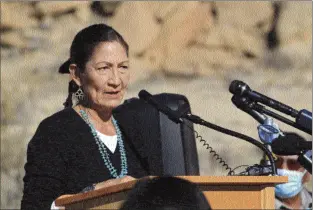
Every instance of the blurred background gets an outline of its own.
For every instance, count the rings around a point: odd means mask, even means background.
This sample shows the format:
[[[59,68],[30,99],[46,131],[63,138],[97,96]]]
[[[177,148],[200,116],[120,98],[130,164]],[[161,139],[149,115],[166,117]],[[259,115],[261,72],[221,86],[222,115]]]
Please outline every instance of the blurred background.
[[[233,1],[207,2],[190,1],[176,2],[146,2],[142,1],[130,2],[113,1],[109,2],[60,1],[52,2],[1,2],[1,148],[1,208],[19,208],[22,195],[24,170],[27,146],[40,121],[63,108],[62,104],[67,96],[69,76],[57,74],[58,68],[69,56],[69,49],[76,32],[93,23],[105,23],[112,26],[123,35],[130,46],[131,74],[131,82],[126,98],[135,97],[142,88],[154,94],[165,92],[185,95],[189,99],[193,113],[200,116],[208,121],[258,139],[257,127],[258,123],[251,117],[234,106],[231,101],[232,96],[228,91],[229,84],[235,79],[244,81],[253,89],[297,109],[312,109],[312,2],[308,1],[250,2]],[[262,153],[258,148],[244,141],[198,126],[194,127],[232,168],[243,164],[248,165],[259,163]],[[228,173],[197,140],[197,145],[200,164],[201,175],[224,175]],[[311,137],[276,120],[275,122],[285,131],[294,131],[311,141]]]

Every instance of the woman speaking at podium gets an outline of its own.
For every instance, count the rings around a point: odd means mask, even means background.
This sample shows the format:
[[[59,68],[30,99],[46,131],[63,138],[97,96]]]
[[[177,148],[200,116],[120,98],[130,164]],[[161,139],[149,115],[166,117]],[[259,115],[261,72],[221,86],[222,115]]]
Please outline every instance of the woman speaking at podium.
[[[110,27],[104,24],[96,24],[83,29],[75,36],[70,49],[70,57],[59,69],[59,73],[69,73],[72,79],[69,84],[69,94],[65,104],[65,109],[43,120],[28,145],[27,154],[27,161],[25,165],[24,190],[21,205],[22,209],[49,209],[54,200],[61,195],[78,193],[85,189],[93,189],[99,187],[96,183],[103,182],[99,185],[110,183],[114,184],[148,175],[158,175],[157,158],[149,157],[157,147],[152,141],[147,148],[144,141],[148,141],[148,129],[141,129],[141,132],[131,133],[129,128],[138,126],[133,120],[113,111],[116,107],[120,105],[128,85],[130,76],[128,54],[128,45],[120,34]],[[72,96],[77,99],[74,105],[72,101]],[[155,164],[153,171],[149,166]]]

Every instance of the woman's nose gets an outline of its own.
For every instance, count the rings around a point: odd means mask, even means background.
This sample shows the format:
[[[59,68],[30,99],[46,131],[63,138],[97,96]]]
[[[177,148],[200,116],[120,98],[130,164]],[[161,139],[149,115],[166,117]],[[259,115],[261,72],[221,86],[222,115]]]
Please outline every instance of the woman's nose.
[[[109,80],[108,79],[109,84],[117,86],[119,86],[121,82],[120,77],[120,75],[117,68],[112,68],[112,69]]]

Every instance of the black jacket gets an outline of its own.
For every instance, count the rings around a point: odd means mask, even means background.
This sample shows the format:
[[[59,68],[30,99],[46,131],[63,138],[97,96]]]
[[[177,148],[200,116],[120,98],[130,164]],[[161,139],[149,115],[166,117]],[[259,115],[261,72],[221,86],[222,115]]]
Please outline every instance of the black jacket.
[[[28,144],[27,157],[27,162],[25,165],[24,192],[21,204],[21,209],[49,209],[53,201],[58,197],[64,194],[71,194],[80,192],[82,189],[94,183],[101,182],[112,178],[104,164],[99,151],[89,127],[77,113],[71,108],[67,108],[47,118],[41,122],[34,136]],[[133,102],[119,107],[114,110],[113,114],[118,123],[122,133],[127,157],[128,167],[128,174],[137,178],[148,175],[162,175],[160,132],[155,117],[155,111],[148,105],[138,100]],[[120,161],[119,152],[116,157],[112,157],[114,166],[120,170],[119,159]]]

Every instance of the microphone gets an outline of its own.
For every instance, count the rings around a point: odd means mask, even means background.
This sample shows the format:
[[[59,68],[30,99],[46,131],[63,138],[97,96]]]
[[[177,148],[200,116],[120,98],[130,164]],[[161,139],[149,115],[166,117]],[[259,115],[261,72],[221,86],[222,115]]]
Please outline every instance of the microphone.
[[[235,81],[232,81],[229,87],[229,91],[233,94],[247,97],[256,102],[259,102],[269,106],[277,110],[282,112],[295,118],[298,117],[298,111],[280,102],[270,98],[262,94],[252,90],[250,88],[247,84],[243,82],[238,80],[233,80]]]
[[[270,98],[262,94],[252,90],[250,88],[247,84],[239,80],[235,80],[231,82],[229,87],[229,91],[233,94],[238,97],[244,97],[248,98],[254,102],[248,104],[250,108],[257,111],[261,113],[265,113],[274,117],[286,123],[287,124],[299,129],[307,133],[312,135],[312,114],[310,111],[303,109],[299,111],[296,110],[291,107],[280,102]],[[295,118],[295,123],[269,110],[267,110],[261,105],[256,103],[258,102],[261,103],[279,111],[283,113],[291,116]]]
[[[252,101],[245,97],[242,97],[238,95],[234,95],[231,99],[232,103],[238,108],[243,111],[249,114],[250,115],[261,124],[262,124],[265,122],[266,118],[266,116],[262,114],[251,108],[255,102]]]
[[[176,123],[183,123],[183,121],[180,115],[179,114],[168,107],[160,103],[152,97],[154,96],[150,94],[150,93],[145,90],[141,90],[138,95],[140,99],[141,99],[152,105],[159,111],[165,114],[170,119]]]
[[[313,142],[304,140],[302,137],[294,133],[285,133],[284,132],[285,136],[280,136],[272,142],[271,147],[274,154],[279,155],[287,156],[290,155],[298,155],[302,153],[303,151],[312,150],[312,143]]]

